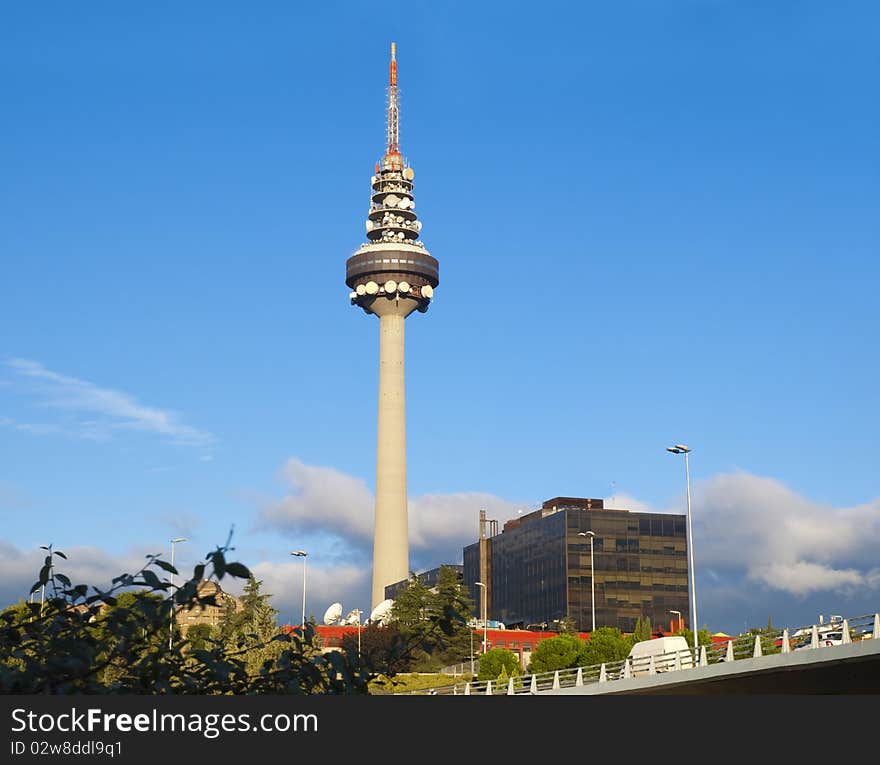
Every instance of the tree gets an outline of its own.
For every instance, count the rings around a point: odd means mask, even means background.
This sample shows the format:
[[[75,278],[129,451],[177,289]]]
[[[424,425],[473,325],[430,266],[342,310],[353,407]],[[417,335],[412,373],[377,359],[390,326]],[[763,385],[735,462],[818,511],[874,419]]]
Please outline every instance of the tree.
[[[209,642],[215,634],[215,629],[209,623],[198,623],[188,626],[186,633],[186,640],[190,651],[203,650],[209,646]]]
[[[533,652],[529,666],[529,672],[536,674],[546,672],[564,669],[577,666],[578,657],[584,645],[585,641],[576,636],[562,634],[555,637],[541,641]]]
[[[225,644],[228,649],[243,652],[248,670],[253,673],[258,672],[265,662],[277,658],[282,650],[281,644],[273,640],[280,632],[276,619],[278,611],[269,604],[270,594],[261,592],[262,580],[257,581],[251,573],[243,589],[242,596],[237,599],[227,596],[227,601],[215,635],[216,639]],[[212,591],[215,599],[221,594],[218,587]]]
[[[633,644],[642,641],[652,639],[653,633],[650,617],[645,617],[644,621],[640,616],[636,622],[631,638]]]
[[[397,625],[392,623],[388,625],[370,624],[361,629],[360,642],[360,656],[372,674],[392,677],[397,674],[409,671],[411,659],[407,654],[405,641]],[[358,635],[350,632],[342,638],[342,649],[350,653],[358,653]]]
[[[713,642],[707,627],[705,626],[698,631],[698,645],[712,646]],[[688,628],[683,628],[675,634],[684,636],[689,646],[693,647],[693,632]]]
[[[520,675],[522,670],[519,658],[514,652],[503,648],[493,648],[480,656],[479,663],[479,670],[477,679],[481,681],[498,679],[504,674],[504,679]]]
[[[445,566],[440,569],[437,586],[429,589],[412,572],[406,587],[395,598],[391,613],[391,622],[397,625],[412,657],[411,671],[430,672],[444,666],[462,661],[470,655],[471,632],[465,616],[473,611],[473,603],[459,579],[455,569]]]
[[[600,627],[593,632],[578,654],[577,661],[578,666],[587,666],[620,661],[626,658],[629,653],[632,644],[631,640],[623,636],[619,629],[612,627]]]

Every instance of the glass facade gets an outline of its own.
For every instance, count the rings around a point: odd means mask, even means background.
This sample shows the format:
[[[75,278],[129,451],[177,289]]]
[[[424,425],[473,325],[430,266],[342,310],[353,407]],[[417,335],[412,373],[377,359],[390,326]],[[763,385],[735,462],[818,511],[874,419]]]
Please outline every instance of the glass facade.
[[[595,605],[596,627],[613,626],[631,633],[638,618],[650,618],[652,625],[670,625],[672,610],[680,611],[689,626],[686,516],[601,508],[601,500],[589,500],[600,509],[583,506],[586,500],[577,499],[564,506],[536,511],[489,539],[491,596],[489,618],[502,621],[507,626],[549,625],[569,615],[580,632],[592,630],[592,572],[595,576]],[[479,544],[464,549],[464,583],[473,590],[479,574]],[[592,530],[594,558],[591,567],[589,538],[577,534]]]

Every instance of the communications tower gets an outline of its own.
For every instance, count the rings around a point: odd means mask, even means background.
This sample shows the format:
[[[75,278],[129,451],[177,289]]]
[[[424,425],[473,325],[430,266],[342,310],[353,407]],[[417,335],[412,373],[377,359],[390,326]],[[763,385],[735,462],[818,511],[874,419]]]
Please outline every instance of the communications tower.
[[[419,237],[422,225],[416,214],[413,187],[414,172],[400,152],[396,46],[392,42],[387,103],[386,149],[371,179],[372,193],[366,225],[367,240],[346,262],[346,283],[350,289],[350,303],[379,318],[380,328],[377,450],[372,595],[372,607],[384,601],[384,586],[406,579],[409,575],[405,424],[404,325],[406,317],[415,311],[426,312],[439,281],[439,262],[430,255]]]

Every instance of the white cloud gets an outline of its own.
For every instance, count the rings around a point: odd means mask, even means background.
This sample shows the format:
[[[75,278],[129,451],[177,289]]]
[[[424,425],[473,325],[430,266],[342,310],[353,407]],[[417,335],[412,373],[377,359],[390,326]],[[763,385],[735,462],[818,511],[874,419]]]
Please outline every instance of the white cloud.
[[[876,550],[880,540],[880,501],[847,508],[836,507],[804,498],[776,480],[741,472],[716,476],[695,485],[693,501],[694,549],[696,565],[742,572],[750,579],[767,587],[797,595],[818,591],[846,591],[854,588],[872,589],[876,586],[870,573],[876,564]]]
[[[258,515],[258,525],[290,534],[327,531],[355,545],[364,546],[371,542],[373,522],[373,501],[372,494],[363,480],[345,474],[333,468],[307,465],[292,457],[281,470],[281,478],[290,485],[290,492],[281,499],[268,504]]]
[[[856,588],[867,583],[865,576],[854,569],[835,569],[825,565],[803,561],[782,563],[774,562],[764,566],[757,566],[750,572],[752,576],[777,589],[784,590],[795,595],[805,595],[817,591]]]
[[[176,413],[144,405],[128,394],[49,370],[39,362],[23,359],[10,359],[6,365],[18,375],[32,382],[29,391],[42,396],[44,406],[70,413],[79,418],[72,428],[81,437],[99,439],[109,438],[117,430],[133,430],[147,432],[166,437],[176,443],[204,447],[215,440],[211,434],[182,423]],[[57,425],[33,425],[18,423],[3,417],[1,424],[36,433],[58,431]]]
[[[652,510],[648,504],[627,494],[617,494],[605,501],[604,506],[613,509],[624,509],[636,512],[665,512],[662,510]]]
[[[258,525],[295,536],[311,533],[323,533],[345,541],[363,551],[371,548],[374,522],[374,498],[365,481],[329,467],[310,466],[292,457],[281,470],[281,478],[290,485],[290,492],[280,499],[268,502],[258,516]],[[517,505],[489,494],[472,492],[466,493],[424,495],[410,499],[408,520],[412,566],[420,568],[429,568],[444,563],[460,562],[462,547],[477,540],[478,533],[479,509],[486,509],[489,517],[499,520],[499,525],[517,514]]]

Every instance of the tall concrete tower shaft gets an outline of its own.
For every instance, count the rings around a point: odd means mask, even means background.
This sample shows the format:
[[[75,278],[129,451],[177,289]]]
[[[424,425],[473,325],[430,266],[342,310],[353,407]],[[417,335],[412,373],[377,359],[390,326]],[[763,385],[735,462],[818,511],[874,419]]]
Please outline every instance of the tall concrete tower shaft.
[[[428,252],[419,237],[422,225],[414,210],[413,171],[400,152],[396,46],[392,42],[387,107],[386,150],[371,179],[372,194],[366,225],[367,241],[346,262],[346,284],[350,287],[350,303],[379,318],[379,386],[372,600],[373,608],[384,599],[384,588],[409,576],[405,406],[405,318],[415,311],[426,312],[439,281],[439,263]]]

